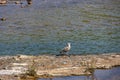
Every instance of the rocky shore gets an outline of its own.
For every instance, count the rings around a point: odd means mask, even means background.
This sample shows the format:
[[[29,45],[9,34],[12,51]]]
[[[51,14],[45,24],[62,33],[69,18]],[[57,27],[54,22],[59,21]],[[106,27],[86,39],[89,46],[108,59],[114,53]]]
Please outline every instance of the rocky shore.
[[[69,55],[71,56],[64,55],[60,56],[52,55],[43,55],[35,56],[25,55],[7,56],[0,56],[0,80],[35,80],[37,78],[51,77],[62,76],[80,75],[90,75],[94,70],[95,69],[101,68],[102,69],[108,69],[113,67],[120,66],[120,53],[112,53],[110,54],[89,55]]]

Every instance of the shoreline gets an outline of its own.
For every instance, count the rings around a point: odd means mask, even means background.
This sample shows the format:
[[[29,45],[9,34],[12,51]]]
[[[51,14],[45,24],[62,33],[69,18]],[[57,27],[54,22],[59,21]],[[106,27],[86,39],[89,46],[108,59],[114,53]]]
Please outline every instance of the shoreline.
[[[63,56],[49,55],[36,55],[38,56],[24,55],[8,56],[0,56],[0,79],[3,80],[10,80],[8,79],[17,80],[34,80],[36,78],[56,77],[59,76],[70,76],[77,75],[75,76],[84,75],[91,75],[94,70],[97,69],[109,69],[113,67],[120,66],[120,54],[118,53],[113,53],[109,54],[102,54],[94,55],[96,54],[84,55],[72,55],[68,56],[64,55]]]

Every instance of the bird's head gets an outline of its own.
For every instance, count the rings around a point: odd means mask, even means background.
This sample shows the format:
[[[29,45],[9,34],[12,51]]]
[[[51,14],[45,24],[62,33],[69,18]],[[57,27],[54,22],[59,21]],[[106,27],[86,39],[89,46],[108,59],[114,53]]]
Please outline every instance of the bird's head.
[[[70,44],[72,43],[67,43],[68,46],[72,45]]]

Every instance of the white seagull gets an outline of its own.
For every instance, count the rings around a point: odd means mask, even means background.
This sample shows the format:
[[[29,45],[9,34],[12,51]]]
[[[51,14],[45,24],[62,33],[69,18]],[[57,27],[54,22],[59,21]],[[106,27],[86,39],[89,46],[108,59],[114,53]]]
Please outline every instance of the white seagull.
[[[67,43],[67,46],[63,48],[60,52],[60,54],[64,54],[68,52],[71,48],[71,44],[69,43]]]

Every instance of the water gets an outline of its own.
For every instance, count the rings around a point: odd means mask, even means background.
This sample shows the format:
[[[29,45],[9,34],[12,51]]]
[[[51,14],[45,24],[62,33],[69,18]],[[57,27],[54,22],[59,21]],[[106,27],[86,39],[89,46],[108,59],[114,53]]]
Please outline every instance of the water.
[[[4,17],[8,20],[4,21],[0,21],[0,55],[5,55],[26,54],[31,54],[35,55],[40,54],[58,54],[61,49],[65,46],[67,42],[71,43],[72,47],[71,51],[68,53],[75,54],[90,54],[105,53],[120,52],[120,1],[118,0],[87,0],[33,0],[33,4],[29,7],[21,8],[19,4],[17,5],[10,3],[6,5],[2,6],[0,6],[0,17]],[[24,4],[23,5],[27,4],[23,0]]]
[[[107,70],[95,70],[95,72],[90,76],[73,76],[61,77],[49,78],[51,79],[47,78],[45,79],[46,78],[41,79],[43,78],[37,80],[120,80],[120,67],[116,67],[118,68],[114,68]]]

